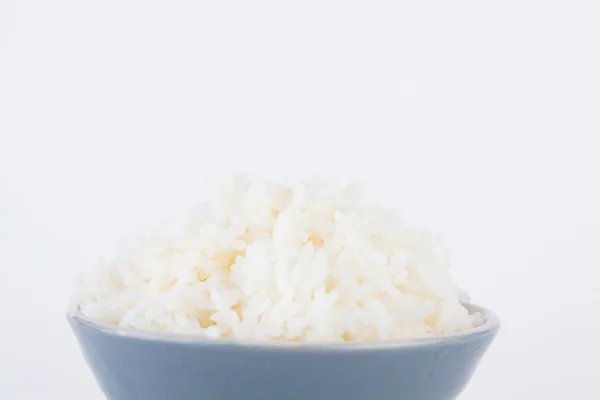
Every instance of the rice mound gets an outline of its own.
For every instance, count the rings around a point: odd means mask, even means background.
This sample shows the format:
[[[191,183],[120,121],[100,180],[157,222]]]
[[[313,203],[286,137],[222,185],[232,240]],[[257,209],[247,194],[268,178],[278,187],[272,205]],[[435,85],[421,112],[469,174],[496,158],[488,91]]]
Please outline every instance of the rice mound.
[[[469,313],[462,303],[462,292],[454,286],[448,271],[448,255],[440,242],[426,231],[405,226],[393,212],[362,202],[362,192],[353,185],[342,187],[330,183],[312,180],[287,187],[244,175],[235,175],[221,185],[208,202],[199,204],[186,217],[151,236],[141,235],[125,243],[114,260],[103,262],[80,278],[72,301],[83,314],[93,320],[117,326],[143,330],[190,334],[214,338],[298,341],[372,341],[447,335],[471,329],[483,323],[482,315]]]

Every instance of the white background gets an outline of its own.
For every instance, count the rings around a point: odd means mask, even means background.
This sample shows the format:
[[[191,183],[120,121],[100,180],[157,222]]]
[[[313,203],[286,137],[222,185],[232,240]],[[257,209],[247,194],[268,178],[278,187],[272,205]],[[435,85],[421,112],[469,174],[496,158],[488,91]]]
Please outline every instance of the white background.
[[[434,228],[453,251],[453,269],[457,282],[470,292],[475,301],[496,310],[503,320],[503,329],[461,400],[548,399],[599,399],[600,347],[600,109],[599,14],[592,1],[327,1],[304,2],[0,0],[0,399],[102,399],[63,317],[75,275],[143,223],[153,223],[187,208],[205,192],[206,176],[241,169],[275,180],[291,173],[318,173],[340,179],[362,178],[382,202],[399,208],[408,220]]]

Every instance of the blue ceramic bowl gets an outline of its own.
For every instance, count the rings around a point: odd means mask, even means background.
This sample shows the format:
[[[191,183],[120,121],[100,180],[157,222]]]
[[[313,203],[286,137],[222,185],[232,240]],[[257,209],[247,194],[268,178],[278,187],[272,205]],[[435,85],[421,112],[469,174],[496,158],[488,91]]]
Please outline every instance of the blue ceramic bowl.
[[[499,320],[492,312],[475,306],[467,306],[473,311],[481,311],[486,321],[484,325],[467,333],[437,338],[367,343],[317,344],[303,343],[241,342],[137,331],[112,327],[93,322],[74,309],[68,312],[68,319],[86,359],[107,399],[112,400],[448,400],[455,399],[469,381],[479,362],[499,330]]]

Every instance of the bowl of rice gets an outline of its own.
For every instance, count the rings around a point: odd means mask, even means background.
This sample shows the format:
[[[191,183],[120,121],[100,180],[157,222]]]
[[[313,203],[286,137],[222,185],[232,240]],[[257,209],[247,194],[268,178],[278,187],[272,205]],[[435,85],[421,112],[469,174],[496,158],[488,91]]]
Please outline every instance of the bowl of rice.
[[[141,234],[124,243],[115,258],[102,262],[79,278],[67,316],[87,362],[107,399],[162,400],[212,399],[245,400],[455,399],[465,386],[499,330],[499,319],[490,311],[471,304],[450,278],[448,253],[439,240],[425,230],[407,226],[393,211],[368,203],[357,185],[340,186],[318,179],[282,185],[240,174],[225,180],[206,201],[195,206],[188,214],[150,235]]]

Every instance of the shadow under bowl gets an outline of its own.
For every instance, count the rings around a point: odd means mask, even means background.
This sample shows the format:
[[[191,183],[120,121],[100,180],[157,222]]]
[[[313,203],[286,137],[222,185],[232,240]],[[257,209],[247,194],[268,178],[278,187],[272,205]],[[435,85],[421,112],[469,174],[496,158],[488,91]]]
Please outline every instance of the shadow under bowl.
[[[473,374],[481,358],[492,342],[500,327],[499,319],[491,311],[472,305],[467,305],[471,312],[481,312],[485,320],[483,325],[468,332],[444,337],[363,343],[320,344],[253,341],[213,340],[189,336],[138,331],[114,327],[91,321],[74,308],[69,311],[67,317],[87,361],[107,399],[112,400],[453,400],[463,390]]]

